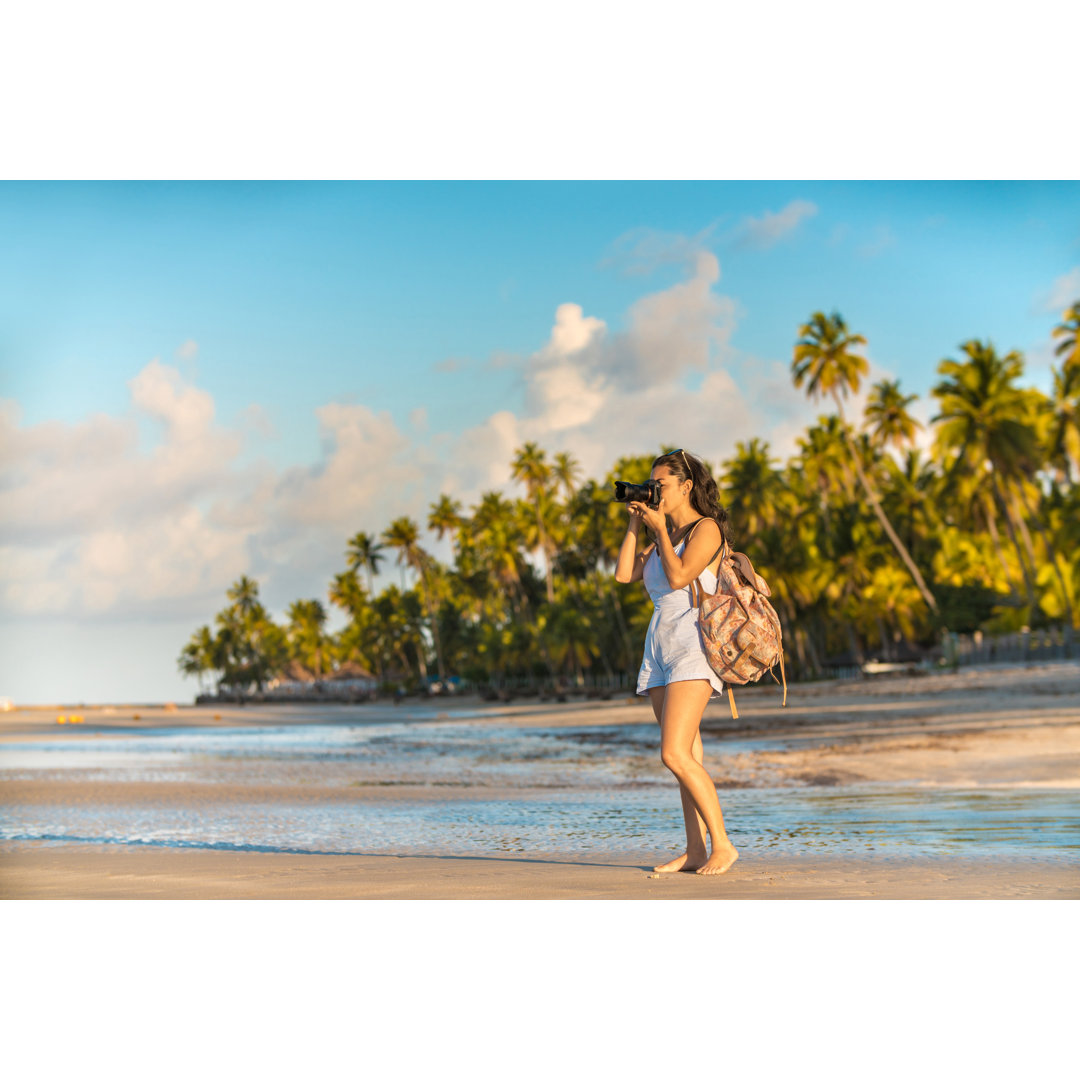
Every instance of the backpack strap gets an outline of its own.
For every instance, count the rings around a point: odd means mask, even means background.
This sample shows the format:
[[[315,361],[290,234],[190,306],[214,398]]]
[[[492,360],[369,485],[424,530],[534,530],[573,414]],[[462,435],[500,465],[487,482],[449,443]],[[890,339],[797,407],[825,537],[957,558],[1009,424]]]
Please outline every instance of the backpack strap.
[[[691,582],[688,587],[690,591],[691,607],[700,607],[705,591],[700,581],[700,577]],[[723,553],[726,559],[727,540],[722,537],[722,543],[720,547],[709,560],[706,566],[710,565],[715,560],[717,555]],[[690,536],[699,523],[707,518],[703,516],[691,526],[684,540],[688,541]]]

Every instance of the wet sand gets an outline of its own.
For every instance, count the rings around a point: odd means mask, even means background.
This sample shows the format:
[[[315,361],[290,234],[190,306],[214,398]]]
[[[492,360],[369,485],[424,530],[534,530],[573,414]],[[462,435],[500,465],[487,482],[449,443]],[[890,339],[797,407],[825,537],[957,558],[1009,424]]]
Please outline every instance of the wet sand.
[[[1075,867],[1047,860],[876,860],[832,859],[813,857],[740,860],[725,874],[709,877],[690,873],[656,874],[646,865],[596,861],[452,856],[405,857],[115,848],[105,847],[4,852],[1,890],[4,898],[165,899],[483,899],[710,900],[735,899],[1080,899],[1080,874]]]
[[[972,859],[763,855],[741,858],[725,875],[654,874],[648,865],[596,857],[344,854],[208,850],[129,845],[61,845],[9,842],[0,847],[0,898],[226,898],[749,899],[1080,898],[1080,866],[1074,858],[983,857]],[[1080,788],[1080,663],[792,687],[784,710],[773,687],[756,687],[736,693],[741,717],[733,721],[723,701],[708,706],[702,728],[707,740],[764,739],[763,749],[705,760],[724,801],[724,787],[832,787],[876,781],[928,787]],[[490,705],[460,700],[404,705],[231,707],[24,709],[0,715],[0,744],[47,738],[84,740],[166,727],[378,723],[451,719],[465,711],[503,724],[557,726],[656,724],[646,702],[608,702]],[[352,800],[389,804],[402,800],[452,800],[477,793],[445,782],[400,784],[372,779],[345,787],[68,779],[50,776],[4,781],[0,801],[7,805],[153,804],[211,811],[214,806],[247,801],[310,802]],[[484,798],[521,798],[521,788],[484,789]],[[86,717],[80,726],[56,725],[56,715],[75,711]],[[657,863],[676,853],[657,851]]]

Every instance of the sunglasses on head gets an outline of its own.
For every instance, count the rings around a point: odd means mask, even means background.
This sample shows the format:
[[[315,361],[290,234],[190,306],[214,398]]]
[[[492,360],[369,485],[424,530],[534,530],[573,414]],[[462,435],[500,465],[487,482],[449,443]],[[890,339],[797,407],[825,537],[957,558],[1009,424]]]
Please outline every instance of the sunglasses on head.
[[[675,454],[682,454],[688,472],[693,473],[690,467],[684,451],[681,448],[671,452],[671,457]]]

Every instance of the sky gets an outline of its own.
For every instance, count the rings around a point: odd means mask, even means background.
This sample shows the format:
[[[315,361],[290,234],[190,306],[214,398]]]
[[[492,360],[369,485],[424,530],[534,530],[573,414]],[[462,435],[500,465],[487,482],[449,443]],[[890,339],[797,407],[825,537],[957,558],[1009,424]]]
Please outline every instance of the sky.
[[[815,311],[838,311],[867,341],[870,379],[898,378],[926,422],[937,364],[973,337],[1025,354],[1027,381],[1048,391],[1055,324],[1080,294],[1080,184],[1073,182],[549,182],[0,183],[0,696],[23,704],[190,701],[198,687],[175,668],[181,648],[225,603],[225,590],[243,573],[255,578],[269,612],[280,620],[293,599],[325,597],[352,534],[380,532],[401,514],[425,524],[428,506],[445,491],[469,507],[488,489],[521,494],[509,477],[514,450],[528,440],[576,456],[588,477],[602,479],[617,457],[681,444],[717,467],[742,439],[763,438],[782,459],[819,410],[790,384],[790,361],[799,327]],[[427,534],[428,549],[447,559],[449,547]],[[392,557],[380,580],[401,582]]]

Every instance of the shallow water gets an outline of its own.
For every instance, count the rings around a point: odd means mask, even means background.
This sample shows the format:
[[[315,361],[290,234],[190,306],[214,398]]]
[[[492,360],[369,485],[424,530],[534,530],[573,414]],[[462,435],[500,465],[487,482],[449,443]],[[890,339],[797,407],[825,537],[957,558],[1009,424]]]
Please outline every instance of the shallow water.
[[[324,725],[229,729],[168,728],[122,737],[44,739],[0,747],[0,779],[88,780],[313,785],[324,793],[317,801],[211,801],[198,805],[0,805],[0,841],[40,843],[99,843],[271,851],[489,856],[556,853],[607,860],[617,856],[642,861],[680,850],[684,835],[680,804],[672,776],[659,762],[657,728],[648,724],[546,728],[482,723],[402,723],[374,725]],[[1080,853],[1080,804],[1075,791],[1059,789],[969,789],[861,784],[829,789],[785,786],[720,789],[727,832],[741,851],[793,854],[912,856],[1003,855],[1077,858]],[[452,799],[375,801],[349,798],[349,786],[407,783],[461,788]],[[779,750],[783,743],[706,739],[707,762],[764,748]],[[514,789],[514,798],[484,795],[494,787]]]
[[[0,779],[65,779],[121,781],[206,781],[252,783],[316,783],[327,786],[374,782],[434,784],[450,782],[463,786],[605,787],[652,781],[671,786],[671,776],[659,763],[659,730],[652,724],[564,727],[502,725],[488,721],[482,724],[457,722],[269,726],[264,728],[161,728],[131,735],[48,739],[0,745]],[[704,737],[712,756],[744,753],[778,743],[727,739],[721,743]]]

